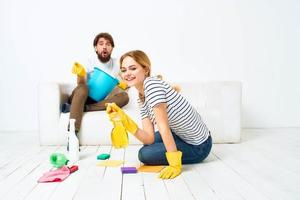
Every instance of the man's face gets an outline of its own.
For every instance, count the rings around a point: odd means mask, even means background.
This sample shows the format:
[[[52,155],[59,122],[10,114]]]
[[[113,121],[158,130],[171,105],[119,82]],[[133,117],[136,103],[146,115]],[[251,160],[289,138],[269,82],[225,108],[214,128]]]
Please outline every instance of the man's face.
[[[109,61],[110,59],[113,48],[112,45],[109,40],[108,40],[104,38],[99,38],[99,39],[96,46],[95,45],[95,50],[98,56],[99,60],[105,63]]]

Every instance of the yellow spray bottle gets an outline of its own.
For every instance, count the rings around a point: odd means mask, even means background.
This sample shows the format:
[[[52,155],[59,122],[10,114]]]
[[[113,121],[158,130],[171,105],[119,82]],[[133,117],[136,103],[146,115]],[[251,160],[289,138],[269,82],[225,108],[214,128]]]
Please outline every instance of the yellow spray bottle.
[[[113,126],[114,126],[111,132],[111,137],[112,145],[116,148],[123,148],[127,147],[129,142],[128,138],[128,134],[119,117],[116,112],[114,112],[110,114],[113,115],[115,115],[115,117],[112,117]]]

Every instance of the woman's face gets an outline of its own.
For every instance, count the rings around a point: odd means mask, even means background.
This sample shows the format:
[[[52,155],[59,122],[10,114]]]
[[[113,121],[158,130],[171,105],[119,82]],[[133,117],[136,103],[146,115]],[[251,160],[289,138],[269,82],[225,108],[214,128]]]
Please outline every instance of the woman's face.
[[[139,64],[132,58],[128,56],[124,58],[121,64],[121,75],[122,79],[126,82],[129,87],[133,86],[138,87],[144,86],[143,85],[144,79],[146,78],[145,76],[146,72],[143,67]]]

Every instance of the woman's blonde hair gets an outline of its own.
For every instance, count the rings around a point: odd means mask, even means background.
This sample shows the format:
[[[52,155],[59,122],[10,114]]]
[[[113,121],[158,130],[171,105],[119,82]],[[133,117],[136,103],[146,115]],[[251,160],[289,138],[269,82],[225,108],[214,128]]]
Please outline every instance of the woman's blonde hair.
[[[149,57],[143,51],[139,50],[132,50],[134,51],[130,51],[122,55],[120,59],[120,68],[122,65],[123,60],[127,57],[131,57],[134,60],[140,65],[141,65],[143,69],[144,69],[146,73],[145,75],[146,77],[150,77],[151,75],[151,63]],[[141,102],[144,102],[145,100],[144,94],[139,93],[139,98]],[[180,88],[179,86],[173,86],[174,89],[178,92],[179,92]],[[157,75],[157,79],[158,78],[162,80],[162,76],[161,75]]]

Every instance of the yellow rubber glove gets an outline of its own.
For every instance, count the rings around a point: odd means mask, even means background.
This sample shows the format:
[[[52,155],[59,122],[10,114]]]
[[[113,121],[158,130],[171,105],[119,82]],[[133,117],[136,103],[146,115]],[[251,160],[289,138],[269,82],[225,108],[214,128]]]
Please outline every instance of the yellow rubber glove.
[[[84,66],[77,62],[75,62],[72,68],[72,73],[77,75],[81,77],[82,77],[86,76],[86,72]]]
[[[118,87],[124,90],[127,89],[128,86],[127,85],[124,81],[120,81],[118,85]]]
[[[111,137],[112,145],[116,148],[123,148],[127,147],[129,142],[128,141],[128,135],[126,130],[122,123],[118,117],[117,113],[113,113],[110,115],[115,116],[110,120],[112,120],[114,127],[111,132]]]
[[[119,117],[120,118],[122,123],[126,129],[127,130],[131,133],[134,134],[137,132],[138,128],[137,124],[120,108],[114,103],[108,103],[107,106],[106,111],[111,121],[114,121],[112,120],[115,116],[114,112],[116,112]],[[114,115],[111,115],[112,114]]]
[[[169,164],[169,166],[168,166],[162,170],[159,176],[160,178],[165,179],[171,179],[176,177],[181,173],[182,163],[181,159],[182,157],[182,153],[181,151],[178,151],[174,152],[166,152],[166,157]]]

